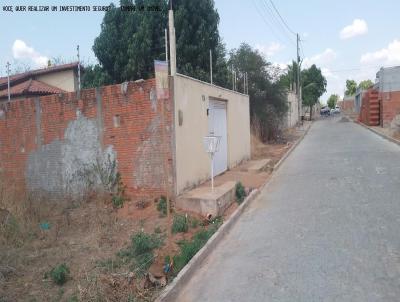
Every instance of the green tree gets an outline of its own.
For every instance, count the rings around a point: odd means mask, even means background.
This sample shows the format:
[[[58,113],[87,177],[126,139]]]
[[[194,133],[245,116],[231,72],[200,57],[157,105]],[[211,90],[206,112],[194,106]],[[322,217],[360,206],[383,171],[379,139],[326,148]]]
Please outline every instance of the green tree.
[[[251,48],[248,44],[242,43],[239,48],[231,51],[228,66],[233,66],[233,70],[236,71],[237,79],[237,87],[239,91],[243,91],[243,76],[247,72],[249,86],[250,110],[252,123],[259,123],[260,133],[261,139],[265,141],[276,139],[280,134],[280,129],[282,118],[287,111],[286,92],[286,87],[279,81],[273,81],[271,75],[271,64],[256,50]]]
[[[327,102],[328,106],[332,109],[335,108],[336,105],[339,97],[337,94],[331,94]]]
[[[154,59],[165,59],[164,34],[164,29],[167,23],[167,3],[163,0],[120,0],[120,6],[136,5],[136,7],[154,5],[160,6],[161,11],[124,11],[112,4],[110,10],[106,12],[102,22],[100,35],[94,40],[93,50],[102,68],[111,78],[113,83],[119,83],[128,80],[151,77],[154,73]]]
[[[302,85],[302,97],[304,105],[309,106],[310,110],[310,120],[312,117],[312,111],[313,107],[319,100],[320,96],[325,92],[326,92],[326,88],[327,82],[320,69],[314,64],[309,68],[301,71]]]
[[[99,87],[105,85],[111,84],[113,82],[111,78],[106,71],[104,71],[102,67],[100,65],[96,64],[97,65],[89,65],[84,68],[84,71],[82,77],[82,88],[84,89],[94,87]]]
[[[283,85],[289,89],[296,91],[297,86],[297,82],[298,66],[297,62],[293,61],[292,60],[292,64],[288,66],[287,72],[281,76],[279,80]]]
[[[164,30],[168,24],[168,5],[166,0],[121,0],[119,5],[133,5],[146,7],[156,5],[160,7],[161,11],[122,11],[114,5],[106,13],[102,22],[100,35],[95,39],[93,50],[102,68],[110,77],[114,83],[141,78],[145,79],[154,76],[154,59],[165,60],[165,45]],[[177,61],[177,71],[184,74],[206,81],[210,80],[209,52],[211,49],[213,56],[213,82],[226,87],[228,79],[228,71],[225,58],[226,54],[225,48],[220,38],[218,30],[219,16],[214,6],[214,0],[185,1],[181,0],[173,1],[176,37]]]
[[[374,84],[371,80],[367,79],[369,80],[364,80],[359,83],[358,88],[363,89],[361,90],[365,90],[372,86]]]
[[[225,58],[226,52],[218,32],[219,15],[215,8],[213,0],[201,0],[197,1],[177,0],[173,0],[177,50],[177,68],[178,72],[206,81],[210,81],[209,51],[212,51],[214,82],[219,85],[226,86],[228,79],[228,72]]]
[[[357,87],[357,83],[353,80],[346,80],[346,88],[345,95],[350,96],[351,96],[355,95]]]

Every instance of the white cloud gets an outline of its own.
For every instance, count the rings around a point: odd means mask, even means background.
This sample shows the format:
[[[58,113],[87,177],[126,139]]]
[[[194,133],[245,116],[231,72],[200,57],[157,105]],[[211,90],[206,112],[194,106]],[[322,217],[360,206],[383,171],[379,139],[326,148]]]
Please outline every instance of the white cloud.
[[[320,53],[313,55],[315,56],[309,57],[304,59],[302,64],[303,68],[309,68],[313,64],[320,68],[322,73],[327,80],[327,91],[321,98],[322,101],[326,100],[329,96],[331,94],[335,93],[341,95],[343,90],[343,80],[334,72],[333,72],[331,68],[334,68],[334,65],[337,54],[334,50],[330,48],[326,48],[325,50]]]
[[[336,52],[333,50],[329,48],[327,48],[321,53],[315,55],[310,58],[305,58],[303,62],[303,64],[306,68],[311,66],[312,64],[316,64],[318,68],[322,66],[320,65],[325,65],[331,63],[337,56]]]
[[[42,56],[41,54],[34,50],[34,48],[28,46],[24,41],[18,39],[14,41],[12,48],[13,55],[14,59],[27,59],[33,62],[36,68],[37,67],[42,67],[47,65],[48,59],[46,56]]]
[[[365,34],[368,32],[368,27],[366,21],[362,19],[354,19],[352,24],[344,27],[340,32],[340,38],[343,39],[348,39],[357,36]]]
[[[288,62],[290,63],[286,63],[275,62],[271,64],[273,65],[272,66],[276,68],[278,68],[284,71],[288,69],[288,65],[292,63]]]
[[[269,46],[263,45],[259,45],[257,44],[255,48],[260,52],[268,57],[274,56],[275,54],[284,49],[284,46],[277,42],[273,42],[268,45]]]
[[[339,78],[336,74],[332,73],[332,71],[328,68],[324,67],[322,68],[321,69],[321,73],[327,78],[335,79],[339,79]]]
[[[395,39],[385,48],[383,48],[374,52],[372,52],[366,53],[361,56],[360,62],[364,64],[367,63],[372,63],[384,65],[391,65],[400,64],[400,41],[396,39]]]

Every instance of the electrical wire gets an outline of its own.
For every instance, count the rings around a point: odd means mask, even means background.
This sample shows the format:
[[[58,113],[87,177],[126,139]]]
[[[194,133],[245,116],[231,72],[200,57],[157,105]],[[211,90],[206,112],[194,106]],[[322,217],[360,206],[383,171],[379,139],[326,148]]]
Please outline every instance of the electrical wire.
[[[269,19],[264,16],[264,10],[260,9],[257,5],[255,0],[252,0],[254,7],[255,5],[256,10],[260,16],[263,21],[267,26],[270,30],[270,31],[281,43],[286,45],[287,43],[283,41],[281,37],[276,33],[272,25],[267,21]]]
[[[273,9],[275,10],[282,22],[285,26],[289,32],[295,35],[297,35],[288,25],[287,23],[282,16],[272,0],[269,0],[272,5]]]
[[[261,0],[262,5],[261,6],[264,10],[264,12],[266,12],[274,24],[275,27],[289,42],[290,43],[294,46],[295,46],[295,42],[293,41],[291,36],[288,33],[285,28],[277,17],[273,10],[265,0]]]

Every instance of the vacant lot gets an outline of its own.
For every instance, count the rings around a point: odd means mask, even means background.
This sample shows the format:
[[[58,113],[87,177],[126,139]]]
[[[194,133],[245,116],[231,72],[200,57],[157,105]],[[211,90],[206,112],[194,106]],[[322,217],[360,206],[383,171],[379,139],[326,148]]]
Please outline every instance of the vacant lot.
[[[42,196],[24,194],[1,178],[0,186],[0,301],[153,301],[166,282],[170,281],[205,243],[225,219],[233,213],[238,204],[234,202],[224,215],[209,221],[192,213],[183,213],[174,210],[173,205],[168,218],[165,199],[160,197],[155,200],[125,201],[122,208],[117,208],[112,204],[110,194],[92,194],[78,200],[49,200]],[[290,131],[285,134],[283,143],[266,145],[252,137],[252,155],[255,159],[269,157],[276,163],[302,132]]]

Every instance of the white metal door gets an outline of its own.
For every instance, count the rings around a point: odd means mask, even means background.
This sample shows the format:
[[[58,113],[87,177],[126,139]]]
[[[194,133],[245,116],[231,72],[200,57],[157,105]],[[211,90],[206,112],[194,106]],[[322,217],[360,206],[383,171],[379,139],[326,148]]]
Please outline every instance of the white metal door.
[[[226,102],[214,100],[209,100],[209,118],[208,116],[209,123],[209,134],[222,137],[221,138],[219,147],[219,151],[215,153],[214,158],[214,175],[220,174],[227,170],[227,112]]]

